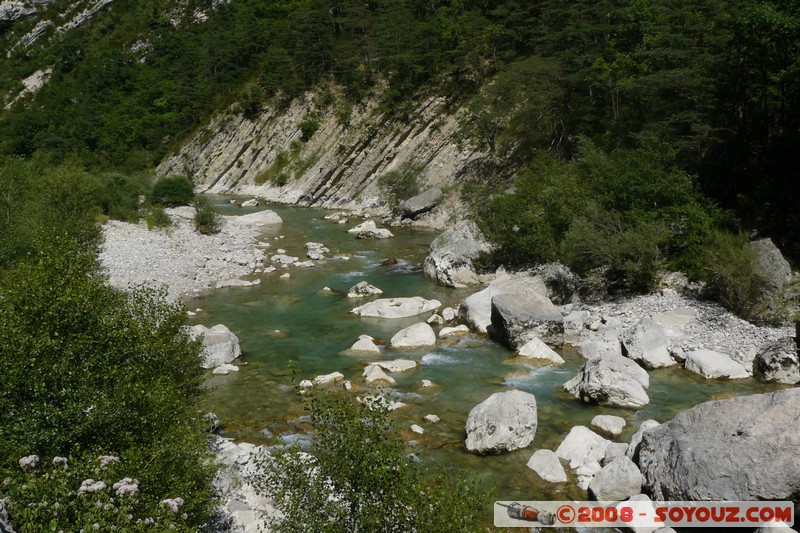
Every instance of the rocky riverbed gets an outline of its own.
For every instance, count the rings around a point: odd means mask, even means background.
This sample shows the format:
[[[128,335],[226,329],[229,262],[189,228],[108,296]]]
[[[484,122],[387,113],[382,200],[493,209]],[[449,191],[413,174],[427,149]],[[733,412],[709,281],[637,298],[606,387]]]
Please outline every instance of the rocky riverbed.
[[[651,401],[648,386],[663,371],[692,383],[750,378],[780,375],[782,383],[797,383],[800,374],[782,371],[786,365],[798,369],[793,327],[759,328],[698,297],[695,288],[673,275],[667,278],[663,288],[653,294],[597,303],[582,301],[580,280],[561,265],[546,265],[529,272],[477,276],[470,273],[470,256],[484,244],[467,243],[465,257],[459,255],[461,237],[450,234],[432,247],[425,274],[443,284],[473,286],[459,291],[461,302],[440,302],[440,291],[406,298],[382,284],[356,283],[364,273],[336,291],[312,289],[332,301],[340,297],[346,309],[356,309],[347,320],[379,329],[379,334],[355,336],[341,349],[374,357],[361,376],[344,362],[339,371],[308,378],[306,386],[340,387],[360,392],[379,384],[395,389],[403,406],[433,399],[418,391],[443,390],[439,382],[432,388],[409,389],[410,380],[402,376],[424,372],[435,351],[460,346],[443,333],[458,324],[472,331],[463,337],[465,343],[484,342],[487,334],[518,354],[511,359],[538,367],[564,365],[564,358],[553,351],[563,344],[573,345],[586,362],[572,379],[573,369],[560,382],[576,402],[600,406],[591,423],[577,422],[554,431],[559,443],[535,435],[553,431],[551,419],[541,413],[553,408],[527,392],[519,402],[510,394],[500,414],[492,414],[492,406],[478,400],[468,418],[464,412],[465,448],[480,454],[504,454],[518,448],[529,452],[528,466],[542,482],[563,488],[573,495],[577,484],[586,496],[607,499],[660,497],[666,494],[690,495],[691,476],[703,476],[703,487],[713,487],[718,466],[712,460],[725,450],[757,450],[743,457],[756,468],[776,474],[743,477],[725,490],[744,500],[754,495],[745,490],[749,479],[758,481],[758,497],[773,492],[790,497],[800,469],[790,460],[769,471],[764,463],[783,441],[795,443],[796,429],[788,423],[773,431],[759,422],[760,411],[771,409],[781,421],[800,416],[790,390],[705,403],[674,418],[676,422],[646,420],[634,415]],[[280,267],[303,249],[302,240],[269,258],[265,254],[264,223],[244,223],[227,216],[221,233],[211,237],[194,234],[187,210],[170,212],[176,223],[170,231],[149,231],[143,226],[115,223],[107,225],[103,262],[115,287],[154,279],[167,285],[174,296],[226,285],[229,280],[258,281],[268,261]],[[221,513],[236,532],[257,528],[259,509],[272,509],[252,491],[243,476],[251,467],[252,444],[216,441],[215,448],[225,466],[216,483],[222,498]],[[725,435],[697,430],[715,413],[724,413],[725,429],[754,437],[742,445],[724,444]],[[382,357],[399,357],[402,342],[394,337],[413,328],[426,330],[413,338],[426,337],[401,359],[409,367],[395,368],[400,359],[379,361]],[[708,445],[719,440],[718,453],[676,459],[670,451]],[[435,404],[436,412],[445,419],[437,427],[459,420],[463,413]],[[408,438],[417,440],[438,439],[436,431],[417,425]],[[498,434],[491,427],[501,415],[510,415],[506,430]],[[686,473],[676,477],[663,465],[679,461],[685,466]],[[354,270],[364,269],[364,252],[350,252]],[[328,246],[339,253],[333,241],[307,250],[324,258]],[[283,295],[274,302],[286,308],[297,299]],[[321,227],[348,229],[332,221],[314,220]],[[285,230],[290,242],[293,229],[280,229],[273,222],[270,238]],[[493,389],[513,391],[513,378]],[[729,395],[736,395],[736,381],[730,381]],[[460,224],[468,238],[475,228]],[[682,437],[688,426],[696,441]],[[577,368],[574,353],[566,369]],[[629,436],[620,440],[627,419]],[[611,406],[615,415],[607,415],[602,406]],[[293,333],[274,329],[284,339]],[[664,438],[675,442],[674,446],[661,445]],[[789,451],[780,448],[780,457],[790,457]],[[756,371],[759,365],[770,367],[767,372]],[[381,242],[385,253],[394,249]],[[405,318],[391,318],[402,310]],[[250,295],[246,305],[257,305]],[[768,346],[778,346],[770,357]]]

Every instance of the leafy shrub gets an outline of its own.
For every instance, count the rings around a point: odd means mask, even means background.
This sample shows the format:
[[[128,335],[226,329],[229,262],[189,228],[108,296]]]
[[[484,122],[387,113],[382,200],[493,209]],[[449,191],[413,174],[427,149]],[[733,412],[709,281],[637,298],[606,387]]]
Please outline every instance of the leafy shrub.
[[[172,220],[161,205],[154,205],[150,208],[146,217],[145,217],[148,229],[168,227],[172,225]]]
[[[21,257],[46,251],[57,241],[69,240],[96,249],[100,241],[100,232],[96,220],[100,211],[95,201],[97,194],[96,182],[82,169],[70,164],[45,168],[20,158],[11,157],[0,160],[0,238],[0,267]]]
[[[425,165],[410,163],[404,163],[397,169],[387,172],[380,176],[378,183],[381,188],[388,194],[391,200],[395,204],[419,194],[419,177]]]
[[[600,273],[610,293],[619,290],[639,292],[647,292],[653,289],[665,262],[662,250],[669,234],[668,228],[661,221],[653,221],[625,224],[618,213],[602,211],[591,211],[587,216],[575,220],[564,238],[563,247],[563,259],[581,275]]]
[[[269,181],[278,186],[284,186],[288,181],[288,173],[287,168],[291,162],[289,151],[281,150],[277,154],[272,164],[259,174],[255,179],[255,184],[262,184]]]
[[[300,123],[301,139],[304,142],[308,142],[316,132],[319,129],[320,125],[318,118],[312,113],[307,113],[304,117]]]
[[[151,202],[167,207],[173,207],[191,204],[194,197],[193,184],[191,180],[184,176],[168,176],[157,181],[152,188],[150,195]]]
[[[4,494],[10,515],[20,533],[41,531],[46,524],[53,531],[61,530],[77,531],[80,527],[85,531],[164,531],[170,529],[185,531],[194,529],[186,512],[189,507],[196,507],[180,496],[168,498],[152,494],[152,487],[137,477],[143,472],[142,465],[118,456],[86,454],[67,457],[41,457],[34,455],[21,458],[18,464],[3,470],[7,488]]]
[[[475,531],[478,525],[479,497],[471,484],[447,474],[431,477],[405,457],[403,442],[392,431],[386,408],[374,402],[361,404],[339,392],[313,391],[308,404],[316,433],[311,454],[289,452],[263,460],[254,481],[261,492],[271,497],[284,516],[271,525],[277,531],[428,531],[432,532]]]
[[[93,249],[68,238],[54,239],[48,249],[17,261],[0,274],[0,372],[4,376],[0,393],[0,425],[4,428],[0,445],[0,478],[19,479],[19,459],[34,454],[50,462],[55,456],[68,457],[80,475],[113,483],[126,476],[140,480],[140,518],[157,512],[160,500],[177,496],[184,498],[185,523],[193,527],[205,521],[210,507],[210,480],[213,475],[198,414],[199,400],[203,397],[200,341],[191,341],[185,331],[185,310],[178,304],[167,303],[164,292],[141,288],[126,296],[106,285]],[[102,508],[96,515],[74,495],[82,480],[74,478],[55,478],[48,473],[29,480],[35,485],[0,485],[0,497],[10,497],[11,517],[19,531],[39,531],[43,524],[54,523],[63,530],[77,531],[85,520],[114,523],[116,510]],[[92,459],[88,455],[102,453],[119,456],[124,467],[112,476],[100,478],[88,471]],[[61,505],[43,507],[43,501]]]
[[[736,234],[720,230],[712,233],[702,258],[703,265],[702,278],[705,282],[708,295],[718,301],[729,310],[746,319],[759,319],[768,304],[766,293],[767,281],[757,261],[756,253],[748,244],[748,237],[743,233]]]
[[[204,196],[197,195],[194,202],[195,214],[194,221],[196,230],[202,234],[214,234],[220,232],[222,220],[220,216],[215,212],[208,199]]]
[[[582,274],[600,275],[611,290],[647,291],[653,288],[659,270],[664,267],[683,268],[694,275],[698,268],[698,258],[710,231],[717,222],[717,211],[702,200],[691,177],[674,165],[674,154],[655,141],[638,149],[620,149],[607,154],[588,141],[582,141],[572,162],[560,162],[548,154],[539,154],[515,179],[513,190],[494,194],[486,201],[486,195],[474,197],[472,203],[477,209],[482,229],[498,247],[477,262],[485,268],[495,268],[500,264],[520,268],[558,259]]]
[[[113,219],[132,222],[139,220],[139,198],[147,194],[148,186],[147,179],[143,176],[134,176],[116,173],[102,173],[94,176],[98,193],[97,200],[104,214]]]

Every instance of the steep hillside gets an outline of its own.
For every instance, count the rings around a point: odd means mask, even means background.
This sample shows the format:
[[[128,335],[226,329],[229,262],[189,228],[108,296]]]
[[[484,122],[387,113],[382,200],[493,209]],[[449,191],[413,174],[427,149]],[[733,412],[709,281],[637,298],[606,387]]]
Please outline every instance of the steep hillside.
[[[389,193],[378,178],[401,168],[411,168],[416,182],[412,189],[420,191],[433,187],[443,188],[447,193],[448,210],[440,210],[425,223],[442,226],[459,206],[457,184],[470,178],[471,165],[481,155],[458,141],[459,121],[463,119],[463,110],[448,114],[443,98],[429,97],[417,104],[406,121],[389,120],[379,112],[375,100],[369,100],[353,109],[349,117],[342,117],[333,104],[321,109],[316,105],[312,93],[294,100],[286,109],[269,109],[250,120],[240,113],[228,112],[217,116],[195,134],[177,153],[166,158],[157,168],[157,175],[185,174],[191,176],[198,189],[205,192],[250,194],[272,201],[310,206],[367,210],[376,214],[388,214],[395,203]]]

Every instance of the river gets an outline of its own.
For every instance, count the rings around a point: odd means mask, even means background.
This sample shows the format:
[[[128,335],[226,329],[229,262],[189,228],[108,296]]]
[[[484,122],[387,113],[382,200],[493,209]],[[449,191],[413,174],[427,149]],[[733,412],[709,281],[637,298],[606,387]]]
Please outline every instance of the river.
[[[361,370],[372,358],[342,354],[363,333],[385,342],[400,329],[425,319],[428,315],[396,320],[360,318],[347,313],[365,300],[346,298],[347,289],[363,279],[385,291],[383,297],[420,296],[439,299],[444,305],[454,307],[475,289],[454,289],[437,286],[421,274],[421,265],[435,232],[406,228],[392,228],[394,239],[359,241],[345,231],[361,220],[340,224],[322,219],[329,211],[283,206],[270,206],[284,221],[281,226],[268,229],[262,238],[271,244],[269,256],[281,247],[290,255],[305,258],[305,242],[323,242],[331,251],[328,259],[313,268],[291,267],[260,276],[263,283],[254,287],[218,289],[191,299],[189,307],[203,309],[192,321],[208,326],[223,323],[239,336],[243,355],[234,363],[242,365],[240,372],[209,378],[208,385],[213,388],[205,403],[225,423],[221,435],[239,440],[270,445],[282,443],[281,437],[309,431],[300,400],[293,391],[291,362],[299,368],[303,379],[337,370],[354,384],[353,394],[365,393]],[[561,385],[573,376],[584,361],[569,345],[560,351],[567,363],[560,367],[535,367],[513,360],[513,352],[483,337],[472,334],[423,350],[386,350],[381,359],[411,358],[421,362],[419,368],[394,376],[398,384],[389,388],[392,398],[409,404],[391,414],[406,441],[416,441],[410,450],[428,464],[442,464],[465,471],[496,499],[585,499],[587,495],[571,482],[555,485],[543,481],[525,465],[533,451],[540,448],[555,449],[569,430],[579,424],[588,426],[597,413],[622,416],[628,424],[618,441],[627,441],[642,421],[652,418],[664,422],[680,411],[707,400],[728,395],[762,392],[775,389],[750,379],[733,381],[706,380],[677,367],[651,371],[650,404],[639,411],[588,406],[561,391]],[[499,456],[480,457],[467,452],[464,446],[464,425],[470,409],[493,393],[514,387],[535,394],[538,406],[538,431],[531,447]],[[216,197],[217,208],[225,214],[245,214],[262,208],[244,209],[228,205],[228,198]],[[422,418],[430,413],[442,418],[438,424],[427,424]],[[425,428],[424,436],[413,433],[408,427],[415,423]],[[423,389],[421,379],[430,379],[436,386]],[[382,265],[388,258],[397,258],[397,265]],[[284,271],[291,273],[291,279],[278,279]],[[326,285],[335,292],[321,292]],[[350,260],[334,259],[346,255]]]

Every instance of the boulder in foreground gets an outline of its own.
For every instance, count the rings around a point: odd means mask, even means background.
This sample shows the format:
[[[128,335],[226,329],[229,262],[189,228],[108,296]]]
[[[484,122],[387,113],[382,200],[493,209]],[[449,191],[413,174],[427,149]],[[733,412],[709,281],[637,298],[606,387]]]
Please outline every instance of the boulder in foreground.
[[[471,410],[466,423],[466,450],[480,454],[496,454],[515,450],[529,446],[535,437],[538,421],[536,399],[532,394],[517,390],[495,393]]]
[[[738,397],[724,400],[707,402],[680,413],[670,421],[644,433],[639,450],[639,466],[645,478],[645,490],[656,500],[797,500],[800,490],[800,425],[800,389],[792,388],[771,393]]]

